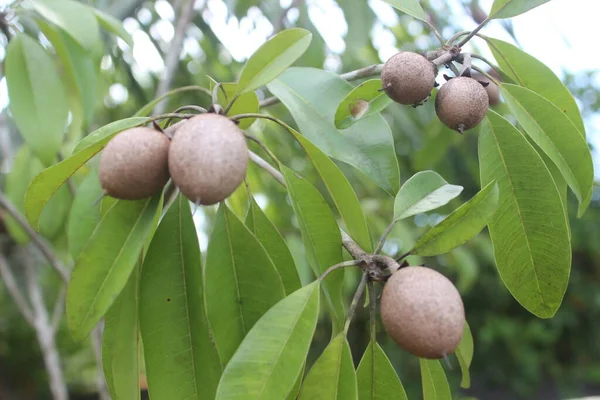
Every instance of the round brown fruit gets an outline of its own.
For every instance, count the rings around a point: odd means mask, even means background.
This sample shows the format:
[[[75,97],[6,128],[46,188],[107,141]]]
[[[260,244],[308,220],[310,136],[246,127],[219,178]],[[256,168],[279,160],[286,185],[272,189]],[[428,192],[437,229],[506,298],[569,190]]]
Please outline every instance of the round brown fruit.
[[[382,86],[386,94],[394,101],[406,105],[417,105],[423,103],[431,93],[435,83],[436,69],[432,63],[423,56],[419,54],[411,52],[402,52],[393,56],[384,64],[381,75]]]
[[[473,78],[467,77],[457,77],[451,79],[442,86],[437,94],[435,102],[435,107],[438,118],[448,127],[462,133],[477,126],[484,118],[488,109],[488,95],[483,85]]]
[[[499,103],[500,99],[499,89],[498,85],[489,79],[484,75],[474,70],[471,75],[472,78],[484,83],[488,82],[489,83],[485,88],[488,95],[488,102],[491,107]],[[489,70],[487,74],[491,75],[494,79],[498,80],[500,79],[499,75],[493,70]]]
[[[435,270],[418,266],[401,268],[391,276],[385,284],[381,300],[381,313],[382,321],[386,331],[395,342],[403,349],[419,357],[431,359],[438,359],[454,352],[462,337],[465,321],[464,307],[459,293],[451,281]]]
[[[149,197],[161,191],[169,179],[168,166],[168,152],[170,141],[162,132],[146,127],[137,127],[123,131],[112,138],[104,149],[100,160],[99,175],[101,185],[105,193],[115,198],[126,200],[135,200]]]
[[[172,140],[169,152],[169,171],[173,180],[183,194],[189,199],[197,204],[208,205],[220,202],[227,198],[244,180],[248,164],[248,150],[243,131],[227,117],[211,113],[196,116],[188,120],[177,129]]]

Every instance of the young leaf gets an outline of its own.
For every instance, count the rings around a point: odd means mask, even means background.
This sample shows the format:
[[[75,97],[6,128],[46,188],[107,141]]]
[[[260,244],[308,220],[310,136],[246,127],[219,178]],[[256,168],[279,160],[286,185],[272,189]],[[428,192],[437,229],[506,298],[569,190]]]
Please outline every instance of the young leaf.
[[[289,196],[300,227],[302,237],[306,252],[306,256],[315,276],[319,277],[328,268],[343,261],[342,252],[342,242],[340,232],[334,217],[326,202],[316,188],[308,182],[297,175],[287,167],[281,165],[281,171],[285,179]],[[338,270],[329,274],[324,281],[324,289],[333,318],[334,331],[341,331],[344,322],[345,310],[342,293],[344,276],[344,270]]]
[[[238,93],[240,94],[254,90],[270,82],[281,74],[299,58],[300,58],[310,44],[312,35],[309,31],[299,28],[291,28],[283,31],[275,35],[259,48],[247,61],[242,71],[238,80]]]
[[[91,171],[78,187],[73,202],[68,220],[67,234],[68,246],[71,255],[75,260],[88,241],[97,226],[100,219],[100,204],[95,204],[103,193],[100,183],[98,175],[95,171]]]
[[[209,243],[204,273],[205,291],[204,295],[207,318],[212,329],[215,343],[222,365],[226,365],[244,337],[260,317],[272,306],[286,295],[281,278],[264,248],[256,238],[228,208],[225,204],[221,202]]]
[[[39,228],[39,222],[42,212],[50,200],[63,184],[80,168],[95,155],[100,152],[112,137],[121,131],[141,124],[147,120],[147,118],[128,118],[111,123],[95,131],[86,137],[80,142],[72,156],[40,172],[31,182],[25,196],[25,214],[32,226],[37,229]]]
[[[551,0],[495,0],[492,7],[489,17],[491,19],[499,19],[510,18],[521,14],[527,11],[545,3]]]
[[[451,400],[452,398],[450,388],[446,376],[442,367],[438,360],[423,359],[419,359],[421,373],[423,393],[423,400]]]
[[[427,21],[427,16],[425,13],[418,0],[382,0],[397,9],[413,17],[423,21]]]
[[[498,271],[506,287],[522,306],[540,318],[548,318],[554,315],[560,305],[568,283],[571,261],[571,249],[566,219],[560,194],[548,169],[538,154],[527,141],[524,136],[507,121],[493,111],[489,111],[487,117],[482,124],[479,140],[479,156],[481,184],[485,185],[496,180],[500,190],[498,210],[488,225]]]
[[[358,400],[407,400],[407,396],[403,386],[393,366],[388,358],[377,342],[370,341],[357,369],[358,395]]]
[[[71,0],[29,0],[29,4],[43,17],[48,21],[58,26],[70,36],[84,49],[90,49],[100,40],[99,25],[97,20],[93,13],[91,8],[84,5],[79,2]]]
[[[340,103],[335,114],[335,124],[338,129],[344,129],[348,128],[361,118],[365,118],[372,115],[380,112],[393,102],[381,89],[382,85],[380,79],[372,79],[364,82],[353,89]]]
[[[459,362],[460,367],[462,375],[461,386],[463,388],[469,388],[471,383],[469,370],[473,355],[474,350],[473,339],[469,325],[465,323],[463,336],[456,350],[456,356]]]
[[[221,106],[226,107],[234,98],[235,101],[227,113],[226,116],[232,116],[245,113],[259,113],[259,102],[258,97],[255,92],[252,91],[241,94],[236,100],[235,97],[238,92],[238,83],[221,83],[221,88],[217,91],[218,101]],[[248,129],[254,122],[256,118],[245,118],[240,120],[239,121],[239,127],[243,130]],[[213,91],[215,85],[213,81],[211,80],[210,90]]]
[[[103,217],[89,241],[76,260],[67,291],[66,307],[69,326],[74,340],[80,340],[86,337],[112,304],[125,285],[134,268],[152,225],[161,196],[160,194],[149,199],[137,201],[117,201]]]
[[[129,278],[126,285],[106,314],[102,342],[102,365],[108,389],[113,399],[140,399],[139,377],[140,373],[139,362],[139,352],[140,348],[138,323],[138,312],[139,300],[138,287],[141,267],[139,263]]]
[[[127,43],[129,47],[133,47],[133,39],[132,37],[123,26],[122,22],[111,15],[95,8],[89,7],[95,16],[100,26],[107,31],[112,33],[119,37]]]
[[[18,34],[9,42],[6,52],[5,69],[11,113],[20,132],[25,140],[36,156],[45,165],[52,164],[61,145],[67,122],[68,106],[65,92],[51,57],[40,44],[26,34]]]
[[[301,287],[301,283],[295,263],[291,253],[284,239],[253,198],[251,196],[250,205],[245,223],[249,229],[263,246],[273,262],[281,278],[286,293],[289,294],[295,291]]]
[[[503,72],[520,85],[526,87],[544,97],[553,103],[575,124],[581,135],[585,137],[585,129],[578,105],[569,91],[561,81],[549,67],[535,58],[512,44],[497,39],[487,38],[490,49]]]
[[[333,117],[342,99],[351,92],[352,86],[337,75],[331,72],[309,68],[290,68],[277,79],[268,85],[269,90],[289,109],[300,129],[307,138],[328,156],[353,166],[390,194],[395,195],[399,187],[399,170],[391,131],[384,118],[379,114],[359,121],[346,130],[340,131],[334,126]]]
[[[214,398],[221,373],[221,365],[216,349],[211,340],[211,334],[204,311],[201,256],[196,232],[188,200],[180,194],[166,213],[153,238],[145,258],[140,285],[140,329],[144,347],[144,356],[150,396],[154,399]]]
[[[340,333],[332,340],[311,368],[304,380],[297,400],[321,399],[319,400],[357,400],[357,384],[355,372],[350,349],[345,333]]]
[[[498,206],[499,192],[498,185],[493,181],[486,185],[483,189],[468,201],[449,215],[442,221],[427,232],[419,239],[411,251],[411,254],[426,256],[432,256],[446,253],[454,248],[463,244],[476,235],[486,226],[493,216]]]
[[[258,400],[285,399],[293,388],[303,368],[317,323],[319,308],[319,281],[315,281],[281,300],[259,319],[244,339],[223,372],[217,391],[216,400]]]
[[[421,171],[414,175],[402,185],[396,196],[394,204],[394,219],[398,220],[429,211],[443,206],[459,195],[464,190],[462,186],[447,184],[449,183],[434,171]]]
[[[500,86],[503,97],[518,122],[539,147],[545,152],[558,168],[579,201],[579,211],[577,215],[581,216],[590,203],[594,181],[594,175],[592,157],[586,140],[580,133],[570,119],[553,104],[538,94],[526,88],[519,86],[507,84],[501,84]]]

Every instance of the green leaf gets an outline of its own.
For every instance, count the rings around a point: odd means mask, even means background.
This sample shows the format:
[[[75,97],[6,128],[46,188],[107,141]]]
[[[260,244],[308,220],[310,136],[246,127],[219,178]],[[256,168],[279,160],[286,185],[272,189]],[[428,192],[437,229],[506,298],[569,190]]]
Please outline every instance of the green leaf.
[[[156,106],[160,102],[177,94],[190,91],[197,91],[205,94],[209,90],[199,86],[185,86],[173,89],[158,97],[154,99],[145,105],[137,111],[134,115],[134,117],[140,117],[149,115]]]
[[[352,86],[337,75],[331,72],[310,68],[290,68],[276,80],[267,85],[269,89],[289,109],[303,135],[327,155],[333,158],[353,166],[390,194],[395,195],[399,187],[399,172],[392,134],[384,118],[378,114],[359,121],[346,130],[340,131],[334,125],[333,117],[340,103],[352,90]]]
[[[580,132],[582,136],[585,136],[585,129],[578,105],[572,95],[558,77],[554,74],[550,68],[535,58],[512,44],[496,39],[488,38],[486,39],[493,54],[503,72],[520,85],[526,87],[544,97],[553,103],[564,113],[570,118]]]
[[[491,19],[497,19],[510,18],[524,13],[529,10],[548,2],[549,0],[495,0],[492,7],[489,17]]]
[[[560,111],[555,105],[538,94],[526,88],[519,86],[507,84],[500,84],[501,92],[507,104],[519,123],[525,131],[556,165],[579,201],[579,210],[578,214],[580,217],[589,205],[591,198],[594,182],[594,175],[592,157],[586,140],[567,116]]]
[[[319,284],[317,280],[280,301],[261,317],[245,338],[223,372],[217,391],[216,400],[260,400],[285,399],[293,388],[303,368],[317,323],[319,308]]]
[[[469,325],[465,322],[463,335],[455,353],[459,363],[462,375],[461,384],[461,388],[469,388],[471,384],[469,369],[472,361],[474,351],[474,347],[472,334]]]
[[[418,0],[382,0],[397,9],[413,17],[423,21],[427,21],[427,17],[425,13]]]
[[[301,281],[292,255],[284,239],[253,198],[251,196],[250,201],[250,206],[245,223],[248,228],[263,246],[271,259],[281,278],[286,293],[289,294],[295,291],[301,287]]]
[[[140,348],[138,322],[139,293],[138,288],[141,267],[139,263],[129,278],[126,285],[106,314],[102,342],[102,365],[107,385],[112,398],[116,400],[123,399],[140,399],[140,381],[139,354]]]
[[[213,331],[213,338],[222,364],[226,365],[245,336],[260,317],[272,306],[286,295],[281,278],[266,251],[257,239],[229,209],[223,202],[219,208],[209,243],[204,274],[206,311],[208,320]]]
[[[119,37],[123,40],[132,48],[134,44],[132,36],[125,30],[121,21],[115,18],[111,15],[95,8],[89,7],[95,16],[100,26],[107,31],[112,33]]]
[[[92,49],[100,39],[99,28],[98,22],[91,8],[73,0],[29,0],[28,3],[43,17],[48,21],[58,26],[76,41],[83,49]]]
[[[81,340],[86,337],[112,304],[125,285],[134,267],[153,224],[154,217],[161,198],[161,193],[149,199],[137,201],[117,201],[101,220],[89,241],[76,260],[67,291],[66,307],[69,326],[74,340]]]
[[[51,57],[40,44],[25,34],[17,34],[9,43],[6,52],[5,69],[11,113],[20,132],[36,156],[45,165],[51,165],[61,145],[67,122],[68,108],[65,92]]]
[[[300,229],[306,253],[306,257],[314,274],[318,277],[330,267],[343,261],[341,235],[335,219],[325,200],[314,186],[299,176],[292,170],[282,165],[281,171],[285,179],[287,189]],[[324,291],[331,311],[333,315],[333,324],[334,332],[341,331],[344,322],[345,310],[342,293],[344,277],[343,268],[329,274],[324,281]]]
[[[503,118],[491,110],[482,124],[479,140],[479,156],[481,184],[486,185],[493,180],[497,181],[500,191],[498,210],[488,225],[493,245],[495,258],[499,274],[509,291],[522,306],[540,318],[552,317],[560,305],[568,283],[571,263],[571,249],[565,213],[560,195],[549,171],[538,154],[519,131]]]
[[[70,212],[68,222],[67,235],[69,251],[72,256],[75,260],[87,243],[99,222],[100,218],[100,205],[98,200],[103,193],[100,183],[98,175],[95,171],[91,171],[81,183],[77,189]]]
[[[380,112],[393,102],[381,89],[382,85],[380,79],[372,79],[364,82],[353,89],[340,103],[335,114],[335,124],[338,129],[347,129],[359,120]]]
[[[188,200],[180,194],[166,213],[155,234],[146,255],[142,272],[140,291],[140,329],[144,346],[144,356],[150,396],[154,399],[214,398],[221,373],[221,366],[217,351],[211,340],[211,335],[204,311],[201,256],[196,232]]]
[[[492,180],[478,193],[468,201],[449,215],[442,221],[427,232],[419,239],[411,251],[411,254],[426,256],[431,256],[443,254],[465,243],[470,239],[477,235],[488,223],[492,218],[498,207],[499,192],[498,185]]]
[[[396,196],[394,204],[394,220],[400,220],[421,213],[427,212],[445,205],[460,194],[464,190],[462,186],[447,184],[449,183],[434,171],[421,171],[414,175],[402,185]]]
[[[40,172],[31,182],[25,196],[25,213],[30,223],[35,229],[39,229],[39,222],[42,212],[50,200],[63,184],[80,168],[95,155],[100,152],[112,137],[121,131],[136,126],[140,125],[148,119],[146,118],[128,118],[111,123],[95,131],[83,139],[77,146],[72,156]]]
[[[344,333],[340,333],[332,340],[311,368],[303,382],[298,398],[298,400],[307,400],[311,399],[328,400],[358,400],[356,375],[349,344]]]
[[[251,91],[239,95],[226,115],[229,116],[233,116],[246,113],[259,113],[259,102],[258,97],[255,92]],[[217,92],[218,101],[221,106],[226,107],[232,99],[234,99],[238,92],[238,83],[221,83],[221,89]],[[246,118],[239,120],[239,127],[243,130],[248,129],[253,124],[256,119],[254,118]],[[214,90],[214,83],[211,79],[210,91]]]
[[[369,344],[357,369],[358,393],[359,400],[407,400],[407,396],[403,386],[393,366],[388,358],[377,342],[371,341]]]
[[[376,20],[376,16],[368,2],[357,2],[354,0],[337,0],[338,4],[344,13],[344,17],[348,26],[353,28],[347,30],[347,34],[344,38],[346,45],[346,52],[344,56],[354,53],[357,58],[363,53],[365,46],[371,46],[371,31]]]
[[[324,153],[307,139],[298,132],[289,126],[285,125],[288,130],[302,146],[325,184],[343,220],[350,235],[364,250],[368,252],[372,250],[371,238],[366,220],[359,201],[352,187],[337,165]]]
[[[238,80],[238,89],[240,94],[254,90],[265,85],[275,79],[296,61],[306,50],[310,44],[312,35],[309,31],[301,28],[291,28],[283,31],[275,35],[259,48],[247,61],[242,71]]]
[[[451,400],[452,398],[450,388],[444,371],[439,361],[437,360],[423,359],[419,358],[423,392],[423,400]]]

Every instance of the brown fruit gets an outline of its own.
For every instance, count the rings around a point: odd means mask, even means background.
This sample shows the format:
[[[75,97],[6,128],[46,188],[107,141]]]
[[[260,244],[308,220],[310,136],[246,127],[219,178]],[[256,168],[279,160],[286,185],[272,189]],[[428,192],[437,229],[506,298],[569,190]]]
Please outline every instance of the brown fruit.
[[[137,127],[123,131],[112,138],[104,149],[100,160],[99,173],[101,185],[105,193],[118,199],[133,200],[149,197],[161,191],[169,179],[168,166],[168,151],[170,142],[166,135],[154,129],[146,127]]]
[[[435,102],[435,107],[438,118],[447,126],[461,133],[470,129],[476,126],[482,121],[486,114],[488,109],[488,95],[483,85],[476,80],[469,77],[457,77],[451,79],[442,86],[437,94]]]
[[[381,312],[382,321],[386,331],[401,348],[419,357],[433,359],[441,358],[454,352],[462,337],[465,321],[464,307],[459,293],[451,281],[437,271],[425,267],[415,266],[401,268],[391,276],[385,284],[381,300]]]
[[[436,69],[432,63],[423,56],[419,54],[411,52],[402,52],[393,56],[384,64],[381,75],[382,86],[387,95],[396,102],[406,105],[417,105],[423,103],[431,93],[435,83]]]
[[[485,88],[488,95],[488,103],[491,107],[499,103],[500,99],[499,89],[498,85],[489,79],[484,75],[476,71],[471,72],[471,77],[481,82],[488,82],[489,84]],[[493,70],[488,70],[488,74],[492,76],[494,79],[499,80],[500,78],[497,73]]]
[[[209,205],[217,203],[227,198],[244,180],[248,164],[248,150],[243,131],[234,123],[225,116],[210,113],[196,116],[188,120],[177,129],[172,140],[169,152],[169,171],[174,182],[188,199],[198,204]]]

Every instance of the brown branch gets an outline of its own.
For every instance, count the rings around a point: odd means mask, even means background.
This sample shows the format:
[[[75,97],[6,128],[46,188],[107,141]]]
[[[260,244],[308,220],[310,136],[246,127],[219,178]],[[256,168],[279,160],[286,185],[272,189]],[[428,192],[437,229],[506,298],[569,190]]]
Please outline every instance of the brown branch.
[[[362,274],[361,279],[357,288],[349,309],[347,317],[345,322],[344,331],[347,334],[348,331],[355,312],[361,297],[367,284],[369,275],[365,270]]]

